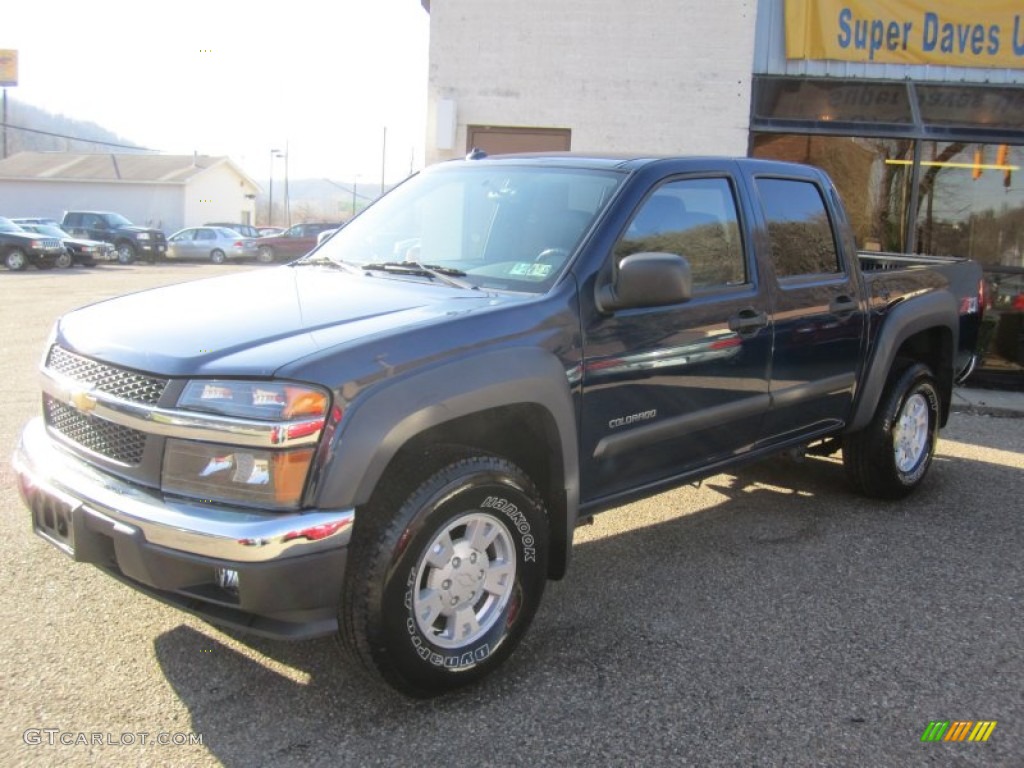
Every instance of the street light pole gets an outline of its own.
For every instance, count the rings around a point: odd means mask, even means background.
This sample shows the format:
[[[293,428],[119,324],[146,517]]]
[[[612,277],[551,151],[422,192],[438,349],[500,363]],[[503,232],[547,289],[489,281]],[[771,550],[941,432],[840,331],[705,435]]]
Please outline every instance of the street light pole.
[[[287,139],[284,153],[285,169],[285,177],[284,181],[285,187],[285,200],[287,228],[291,227],[290,199],[289,186],[289,173],[288,169],[289,157],[289,147]]]
[[[273,226],[273,163],[275,154],[275,150],[271,149],[270,154],[269,188],[268,214],[267,221],[267,226]]]

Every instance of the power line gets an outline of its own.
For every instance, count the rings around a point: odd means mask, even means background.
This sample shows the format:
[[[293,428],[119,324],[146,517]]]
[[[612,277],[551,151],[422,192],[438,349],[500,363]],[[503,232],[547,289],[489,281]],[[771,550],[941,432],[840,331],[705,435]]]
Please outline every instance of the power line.
[[[3,127],[47,136],[82,142],[118,148],[138,150],[152,152],[159,152],[159,150],[131,145],[110,142],[99,140],[82,138],[36,129],[27,128],[4,122],[0,122]]]

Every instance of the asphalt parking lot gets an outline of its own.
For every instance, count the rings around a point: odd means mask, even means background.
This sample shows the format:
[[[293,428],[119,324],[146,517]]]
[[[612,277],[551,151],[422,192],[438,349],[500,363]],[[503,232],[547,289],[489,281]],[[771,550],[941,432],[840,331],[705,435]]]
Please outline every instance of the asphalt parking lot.
[[[258,267],[173,264],[114,266],[53,272],[0,273],[1,366],[0,457],[0,750],[2,765],[449,766],[476,765],[1019,766],[1024,752],[1024,523],[1024,419],[954,413],[928,482],[913,499],[894,504],[872,503],[850,493],[835,460],[774,460],[606,513],[580,531],[567,580],[550,584],[533,628],[505,668],[472,690],[429,702],[410,702],[373,687],[338,661],[331,639],[297,644],[277,643],[223,632],[124,587],[89,566],[77,565],[33,535],[14,486],[9,459],[20,428],[38,409],[37,363],[53,319],[74,306],[146,287]],[[997,722],[986,743],[922,742],[922,733],[933,720]]]

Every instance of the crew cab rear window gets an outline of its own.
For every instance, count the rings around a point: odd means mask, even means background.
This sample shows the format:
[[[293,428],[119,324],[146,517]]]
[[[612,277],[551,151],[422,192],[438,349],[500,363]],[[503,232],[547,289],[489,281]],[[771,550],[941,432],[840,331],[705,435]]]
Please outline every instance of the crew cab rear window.
[[[799,180],[761,177],[755,180],[767,222],[772,259],[777,277],[781,279],[805,275],[838,273],[842,271],[826,206],[818,186],[811,182]]]
[[[730,183],[725,178],[700,178],[671,181],[657,188],[639,207],[615,250],[616,260],[638,252],[665,252],[679,254],[689,261],[694,289],[698,290],[745,284],[748,280],[735,200]]]

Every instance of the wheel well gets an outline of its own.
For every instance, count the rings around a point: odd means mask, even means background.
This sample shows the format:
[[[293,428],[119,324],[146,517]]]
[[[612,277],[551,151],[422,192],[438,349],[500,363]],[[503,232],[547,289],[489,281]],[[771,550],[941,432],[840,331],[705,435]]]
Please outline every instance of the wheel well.
[[[942,403],[940,418],[940,425],[945,426],[949,415],[953,384],[953,343],[951,330],[944,327],[935,327],[915,334],[904,341],[897,352],[893,368],[898,371],[916,361],[928,366],[934,374]]]
[[[492,409],[451,420],[420,433],[407,442],[389,462],[374,493],[374,498],[387,487],[389,477],[403,476],[400,466],[415,465],[421,478],[441,467],[423,463],[433,455],[438,464],[444,464],[445,452],[436,450],[443,446],[492,454],[505,458],[517,465],[531,478],[545,505],[549,520],[549,577],[560,578],[564,573],[567,559],[566,516],[565,471],[561,455],[561,441],[554,419],[544,407],[531,404],[517,404]]]

